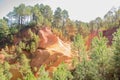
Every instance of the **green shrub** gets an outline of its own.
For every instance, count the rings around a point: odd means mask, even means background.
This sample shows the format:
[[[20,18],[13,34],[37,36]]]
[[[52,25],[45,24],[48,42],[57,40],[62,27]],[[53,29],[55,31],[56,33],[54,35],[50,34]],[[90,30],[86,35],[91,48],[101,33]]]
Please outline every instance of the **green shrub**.
[[[68,80],[73,78],[73,76],[72,76],[70,71],[67,69],[67,65],[63,63],[61,64],[57,67],[56,71],[54,71],[53,76],[53,80]]]

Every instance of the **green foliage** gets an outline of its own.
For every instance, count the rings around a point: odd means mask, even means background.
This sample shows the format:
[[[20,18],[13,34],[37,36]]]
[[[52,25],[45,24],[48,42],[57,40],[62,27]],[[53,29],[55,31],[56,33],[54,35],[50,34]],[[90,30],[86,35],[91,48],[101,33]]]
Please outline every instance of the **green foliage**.
[[[70,38],[74,37],[77,33],[77,28],[75,23],[73,22],[75,21],[71,21],[69,18],[66,20],[65,27],[65,35],[68,35],[65,37],[69,37],[72,41],[74,40]]]
[[[25,55],[26,54],[21,54],[19,59],[18,60],[20,64],[20,72],[22,73],[24,80],[36,80],[36,79],[31,70],[30,66],[29,61]]]
[[[18,29],[15,27],[10,27],[9,31],[10,29],[10,34],[14,34],[18,32]]]
[[[9,72],[10,66],[7,62],[2,63],[4,64],[0,64],[0,79],[3,80],[10,80],[12,76],[13,75]]]
[[[36,22],[37,21],[33,20],[31,21],[30,21],[28,25],[30,26],[34,26],[32,27],[36,26]]]
[[[84,43],[82,42],[84,42],[82,37],[79,33],[78,36],[77,34],[74,40],[74,46],[78,48],[85,46],[84,45]],[[82,45],[80,44],[83,43]]]
[[[30,65],[29,66],[29,61],[25,55],[26,54],[21,54],[19,60],[18,60],[20,63],[20,70],[22,74],[23,72],[23,75],[27,75],[27,73],[31,72]]]
[[[62,12],[62,16],[63,20],[65,20],[69,17],[68,12],[67,10],[63,10]]]
[[[95,65],[92,61],[88,61],[85,59],[83,59],[77,66],[75,70],[75,72],[73,72],[74,79],[72,80],[100,80],[98,76],[98,71],[96,70],[96,66]]]
[[[67,70],[67,68],[66,64],[63,63],[61,64],[57,67],[57,69],[53,74],[53,80],[68,80],[73,78],[70,72],[70,71]]]
[[[107,48],[107,41],[105,37],[102,37],[100,34],[99,38],[97,37],[94,38],[92,42],[92,55],[91,56],[93,60],[98,60],[96,62],[100,62],[109,61],[107,60],[108,58],[106,56],[110,55],[108,54],[109,48]],[[99,61],[99,60],[100,60],[101,61]]]
[[[20,46],[17,46],[16,51],[18,55],[22,53],[22,50]]]
[[[25,37],[22,41],[19,42],[19,43],[16,49],[16,50],[18,54],[22,53],[22,50],[25,50],[31,52],[29,53],[34,53],[38,47],[39,43],[39,36],[32,32],[30,28],[28,31],[28,33],[30,37],[26,39]]]
[[[28,72],[25,78],[25,80],[37,80],[33,74],[32,73],[31,71],[29,74]]]
[[[90,28],[88,27],[88,23],[87,23],[80,21],[77,20],[75,21],[77,29],[77,33],[83,35],[83,37],[89,36],[88,35],[90,32]]]
[[[18,24],[22,25],[26,23],[24,23],[25,18],[28,18],[26,17],[31,15],[31,7],[29,6],[25,6],[25,4],[20,4],[19,6],[14,8],[15,16],[17,17],[14,17],[18,20]]]
[[[99,37],[95,37],[92,42],[92,48],[91,52],[88,53],[90,54],[87,53],[86,48],[84,42],[84,38],[83,40],[82,36],[78,35],[76,36],[74,41],[75,41],[74,45],[76,46],[74,47],[78,47],[79,51],[80,62],[78,64],[74,72],[73,73],[74,79],[72,80],[109,80],[107,79],[111,80],[111,76],[109,77],[107,76],[111,74],[111,70],[113,70],[113,68],[110,62],[111,60],[112,62],[112,52],[111,48],[107,47],[107,41],[105,37],[102,37],[102,35],[100,32]],[[90,57],[86,57],[88,56],[90,55]]]
[[[28,32],[28,33],[30,37],[29,42],[31,43],[27,44],[26,50],[28,50],[32,53],[35,52],[38,47],[39,37],[39,36],[32,32],[30,28]]]
[[[74,57],[72,60],[72,67],[75,68],[76,68],[77,64],[78,66],[79,61],[77,57]]]
[[[46,26],[50,27],[52,25],[50,21],[47,20],[49,19],[44,19],[44,26]]]
[[[4,70],[1,64],[0,65],[0,76],[1,80],[5,80],[6,77],[5,76],[3,72],[4,72]]]
[[[41,66],[39,70],[38,79],[36,80],[51,80],[47,71],[45,71],[45,67],[43,66]]]
[[[33,36],[33,40],[35,43],[37,49],[39,42],[40,39],[39,36],[34,33]]]
[[[33,8],[32,10],[33,14],[33,20],[37,21],[36,22],[36,24],[42,25],[43,21],[43,16],[40,11],[39,6],[37,3]]]
[[[36,47],[35,42],[31,42],[30,47],[30,52],[32,53],[36,51]]]
[[[82,36],[83,35],[78,34],[75,38],[74,42],[74,46],[78,48],[78,55],[79,53],[78,57],[80,57],[79,61],[80,61],[77,65],[77,66],[74,72],[73,73],[74,79],[72,80],[98,80],[97,76],[97,72],[95,68],[96,67],[92,61],[88,61],[87,56],[88,55],[86,49],[84,40]]]
[[[113,41],[113,45],[114,51],[113,49],[114,54],[113,58],[114,60],[113,64],[114,63],[115,72],[116,78],[117,76],[120,80],[120,71],[119,73],[120,69],[120,29],[118,29],[117,32],[115,32],[113,36],[114,36]]]
[[[44,7],[43,14],[44,18],[48,20],[50,23],[52,21],[53,17],[53,11],[52,11],[50,6],[49,5],[45,5]]]
[[[92,46],[91,57],[92,61],[94,64],[95,66],[96,64],[96,69],[99,73],[98,78],[104,80],[108,79],[106,77],[107,73],[109,73],[109,70],[111,66],[110,65],[111,57],[112,53],[110,48],[107,47],[107,42],[106,38],[101,35],[103,34],[100,34],[99,37],[95,37],[92,42]]]
[[[7,37],[7,36],[9,33],[9,29],[6,21],[2,19],[0,19],[0,40],[5,37]]]
[[[77,49],[79,57],[80,56],[84,54],[86,49],[84,40],[82,36],[83,35],[77,34],[75,38],[74,39],[74,45]]]
[[[29,51],[30,51],[30,45],[28,45],[30,44],[26,45],[26,50]]]
[[[90,27],[91,32],[92,31],[96,30],[100,30],[98,29],[102,27],[102,19],[99,17],[98,17],[94,20],[90,21],[89,25]]]
[[[73,60],[73,65],[76,65],[73,67],[76,67],[73,76],[74,76],[73,80],[112,80],[120,79],[120,29],[118,29],[116,33],[112,36],[114,36],[113,41],[113,45],[108,47],[106,38],[104,38],[100,33],[99,37],[95,37],[92,42],[92,48],[87,53],[85,45],[84,38],[89,34],[90,30],[92,31],[100,29],[108,29],[114,27],[120,26],[120,9],[115,10],[114,8],[109,11],[105,14],[104,18],[102,20],[99,16],[94,20],[93,20],[88,23],[80,21],[73,21],[69,19],[69,16],[67,10],[63,10],[59,7],[55,10],[54,15],[50,6],[49,5],[37,4],[34,6],[27,6],[24,4],[20,4],[20,5],[16,7],[15,6],[13,11],[8,13],[7,17],[9,18],[0,19],[0,45],[4,42],[3,44],[6,45],[6,39],[11,41],[12,42],[14,38],[14,36],[20,29],[27,28],[23,25],[29,25],[29,27],[36,26],[36,25],[41,27],[42,26],[53,26],[54,32],[63,38],[63,36],[70,38],[75,36],[73,44],[74,46],[75,53],[77,52],[79,60],[80,61],[77,61],[78,59]],[[36,79],[31,71],[30,64],[29,66],[29,61],[24,54],[22,54],[23,50],[29,51],[31,53],[35,53],[35,52],[38,47],[39,43],[39,36],[30,29],[29,29],[28,33],[30,37],[25,40],[20,41],[17,47],[16,46],[16,51],[20,67],[20,70],[25,80],[36,80]],[[72,79],[71,73],[68,71],[65,64],[61,64],[54,73],[53,76],[53,80],[68,80]],[[6,63],[0,64],[0,79],[3,80],[8,80],[11,78],[11,74],[9,71],[10,67],[8,63],[4,62]],[[42,65],[39,72],[39,76],[38,80],[51,80],[48,75],[48,71],[47,73]],[[8,55],[4,49],[0,52],[6,55],[4,56]],[[88,58],[90,54],[90,59],[88,59]]]
[[[18,46],[22,49],[25,49],[25,43],[21,41],[20,41]],[[20,52],[21,52],[21,51],[20,50]]]
[[[62,19],[62,11],[60,7],[59,7],[55,10],[54,15],[54,19],[53,23],[55,23],[52,25],[58,28],[60,28],[62,25],[61,21]]]

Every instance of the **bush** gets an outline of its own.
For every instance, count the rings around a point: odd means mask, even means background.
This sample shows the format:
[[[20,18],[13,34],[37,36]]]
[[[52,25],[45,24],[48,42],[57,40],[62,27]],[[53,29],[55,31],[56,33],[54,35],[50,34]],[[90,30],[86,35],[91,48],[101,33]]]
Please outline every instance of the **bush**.
[[[4,64],[0,64],[0,79],[3,80],[10,80],[12,76],[13,75],[9,72],[10,66],[7,62],[2,63]]]
[[[114,60],[113,64],[114,63],[115,74],[116,78],[119,78],[120,80],[120,28],[116,31],[118,32],[115,32],[113,36],[114,36],[113,39],[113,45],[114,51],[113,49],[114,54],[113,58]]]
[[[73,77],[70,72],[71,71],[67,70],[67,68],[66,64],[63,63],[61,64],[57,67],[57,69],[53,74],[53,80],[68,80],[73,78]]]
[[[51,80],[49,76],[49,74],[46,70],[45,72],[45,67],[43,66],[41,66],[39,70],[38,79],[36,80]]]
[[[99,37],[95,37],[92,42],[92,46],[91,57],[92,61],[94,64],[95,66],[96,64],[96,71],[100,72],[98,73],[100,74],[96,74],[100,80],[106,80],[109,78],[107,77],[106,77],[109,72],[110,74],[110,71],[109,71],[111,67],[112,67],[110,63],[112,56],[112,52],[110,48],[108,47],[107,46],[107,39],[101,35],[103,34],[101,33],[100,32]]]

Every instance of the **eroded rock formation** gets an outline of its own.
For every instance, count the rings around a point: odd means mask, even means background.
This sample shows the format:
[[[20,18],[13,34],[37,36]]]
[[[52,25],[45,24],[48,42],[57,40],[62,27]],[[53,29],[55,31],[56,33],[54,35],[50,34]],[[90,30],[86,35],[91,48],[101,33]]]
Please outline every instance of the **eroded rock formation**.
[[[60,63],[64,62],[70,65],[70,64],[72,60],[71,57],[72,59],[71,49],[70,44],[68,44],[64,42],[58,37],[54,34],[52,33],[50,28],[45,27],[41,29],[38,34],[40,38],[39,47],[35,53],[35,56],[32,58],[31,63],[32,68],[37,67],[38,69],[41,65],[45,65],[47,71],[48,70],[50,72],[52,72],[56,66],[57,67]]]

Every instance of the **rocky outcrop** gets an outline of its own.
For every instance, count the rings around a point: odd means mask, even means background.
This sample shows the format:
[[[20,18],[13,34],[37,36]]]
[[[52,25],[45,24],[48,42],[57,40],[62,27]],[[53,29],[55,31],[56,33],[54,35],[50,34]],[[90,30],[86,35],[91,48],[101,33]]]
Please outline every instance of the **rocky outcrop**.
[[[58,37],[54,34],[52,32],[50,28],[46,27],[45,27],[41,29],[35,31],[35,30],[30,28],[32,32],[36,34],[38,37],[39,35],[40,40],[39,40],[37,48],[35,52],[31,53],[25,49],[24,48],[23,52],[27,57],[28,58],[30,59],[30,64],[33,71],[35,73],[37,72],[41,65],[45,65],[45,68],[50,74],[51,75],[54,69],[55,68],[60,64],[63,62],[67,63],[69,68],[70,65],[71,67],[72,60],[71,47],[69,42],[69,44],[63,41]],[[30,36],[31,37],[29,33],[29,28],[28,28],[24,30],[21,30],[18,34],[14,35],[14,45],[18,45],[20,41],[22,41],[26,44],[28,44],[27,39],[29,40]],[[6,60],[11,64],[15,64],[18,62],[16,60],[17,56],[15,59],[7,58]],[[3,63],[5,57],[3,56],[5,55],[0,54],[0,62]],[[11,56],[13,54],[14,56],[15,49],[10,50],[6,50],[10,52],[7,53],[11,53],[11,52],[12,50],[12,52]],[[15,80],[16,76],[18,77],[21,75],[16,75],[11,78],[14,80]],[[37,68],[37,71],[34,71],[35,67]],[[13,74],[15,74],[15,73],[12,69]],[[17,71],[16,73],[18,74]]]
[[[116,32],[118,28],[119,27],[114,27],[114,28],[106,30],[103,31],[103,36],[105,36],[108,40],[109,41],[108,44],[109,45],[113,44],[112,43],[113,36],[114,32]]]
[[[38,34],[40,38],[40,42],[39,47],[42,48],[46,48],[58,42],[57,36],[52,33],[50,28],[45,27],[41,29],[41,31],[40,29]]]
[[[108,39],[108,43],[106,44],[111,45],[112,44],[113,36],[114,32],[116,32],[118,28],[119,27],[114,27],[106,30],[100,31],[94,31],[89,34],[87,40],[86,38],[86,42],[87,50],[89,50],[91,45],[92,39],[96,36],[98,36],[98,33],[101,32],[104,34],[102,35]]]
[[[48,51],[38,49],[35,53],[35,55],[32,60],[31,63],[32,68],[37,67],[35,68],[39,68],[45,61],[46,60],[47,60],[50,55]]]
[[[47,71],[48,70],[50,72],[52,72],[56,66],[57,67],[60,63],[64,62],[70,65],[70,64],[72,60],[71,57],[72,59],[71,49],[70,44],[68,44],[64,42],[58,37],[52,33],[50,28],[45,27],[41,29],[38,34],[40,38],[39,47],[35,53],[35,55],[32,59],[31,62],[31,66],[32,68],[37,67],[38,69],[41,65],[45,65]]]

